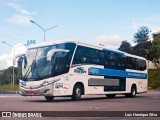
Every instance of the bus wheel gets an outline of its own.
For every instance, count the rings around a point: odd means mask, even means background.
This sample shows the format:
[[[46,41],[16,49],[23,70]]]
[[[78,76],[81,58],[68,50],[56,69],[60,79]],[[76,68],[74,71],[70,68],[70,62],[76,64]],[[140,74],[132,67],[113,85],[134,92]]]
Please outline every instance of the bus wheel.
[[[132,85],[131,90],[131,92],[127,94],[124,95],[127,97],[135,97],[137,92],[136,86],[134,85]]]
[[[45,96],[45,99],[48,101],[53,101],[54,97],[55,96]]]
[[[77,83],[74,87],[72,96],[72,100],[77,101],[81,99],[82,91],[82,89],[80,85],[78,84]]]
[[[109,98],[113,98],[117,95],[115,94],[106,94],[106,97]]]

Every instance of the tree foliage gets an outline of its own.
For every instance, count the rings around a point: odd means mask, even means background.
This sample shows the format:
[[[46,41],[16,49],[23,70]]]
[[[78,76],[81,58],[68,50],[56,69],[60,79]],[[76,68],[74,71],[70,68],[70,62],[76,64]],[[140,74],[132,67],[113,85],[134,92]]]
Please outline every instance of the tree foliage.
[[[122,42],[120,46],[118,49],[119,50],[127,53],[131,53],[132,49],[132,47],[130,43],[126,40],[122,41]]]
[[[132,47],[130,43],[125,40],[126,41],[122,41],[121,46],[120,44],[119,50],[129,53],[139,56],[146,58],[147,60],[151,60],[155,65],[158,68],[160,68],[160,32],[154,33],[152,34],[153,38],[153,41],[149,40],[149,35],[151,31],[148,27],[142,26],[142,28],[141,26],[139,30],[138,28],[138,32],[134,34],[134,42],[137,43],[136,45]]]
[[[129,53],[139,56],[146,58],[147,60],[151,60],[155,65],[158,68],[160,68],[160,32],[151,34],[153,35],[153,41],[150,41],[149,38],[149,33],[150,31],[148,27],[141,27],[138,31],[138,33],[135,33],[134,37],[136,38],[134,39],[137,44],[136,45],[132,47],[129,42],[128,43],[125,39],[125,41],[122,41],[122,43],[119,48],[119,50]],[[141,34],[146,33],[143,35]]]
[[[0,71],[0,85],[9,84],[10,84],[12,79],[13,79],[13,67],[10,67],[6,69]],[[20,73],[20,68],[19,67],[15,67],[14,70],[14,75],[15,83],[19,84],[17,83],[19,83]]]
[[[160,65],[160,36],[159,36],[155,37],[156,38],[152,41],[151,52],[151,56],[152,62],[156,65],[157,69]]]
[[[155,38],[160,36],[160,32],[156,32],[158,33],[154,33],[152,34],[153,38],[154,40]]]
[[[152,45],[151,41],[149,39],[150,34],[151,30],[147,27],[145,26],[143,26],[139,28],[137,32],[133,35],[134,39],[132,40],[136,43],[138,43],[136,45],[132,47],[132,52],[131,52],[132,54],[146,58],[147,60],[151,60],[150,51],[150,49]]]
[[[150,49],[152,45],[151,41],[147,41],[139,43],[133,47],[132,48],[132,54],[146,58],[147,60],[151,60],[150,51]]]
[[[151,50],[150,49],[152,45],[151,41],[147,41],[139,43],[136,45],[132,47],[130,43],[125,40],[124,42],[123,40],[119,48],[117,49],[119,50],[127,53],[132,54],[146,58],[147,60],[151,60],[150,52]]]
[[[133,36],[134,37],[133,41],[136,43],[146,42],[149,38],[149,35],[151,31],[148,27],[144,26],[143,26],[138,29],[138,33],[137,31]]]

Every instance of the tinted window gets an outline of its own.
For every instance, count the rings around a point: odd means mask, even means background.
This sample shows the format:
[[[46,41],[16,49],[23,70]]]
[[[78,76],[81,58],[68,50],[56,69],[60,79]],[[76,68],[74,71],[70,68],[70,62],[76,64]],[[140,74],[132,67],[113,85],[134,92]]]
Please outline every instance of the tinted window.
[[[82,46],[78,46],[73,60],[73,64],[91,64],[102,65],[105,67],[103,68],[114,69],[123,70],[127,69],[140,70],[145,70],[146,68],[146,61],[144,60],[139,59],[131,57],[125,56],[122,54],[117,53],[112,51],[104,50],[105,51],[94,49],[95,48],[90,48]]]
[[[111,51],[109,51],[105,50],[104,53],[104,67],[110,69],[114,69],[123,70],[127,69],[138,70],[142,70],[140,71],[146,70],[146,61],[144,60],[131,57],[125,56],[123,54],[119,54],[115,52]]]
[[[121,70],[125,69],[124,66],[125,68],[124,64],[124,60],[122,59],[124,59],[123,55],[110,51],[104,51],[105,58],[104,61],[104,67],[106,68],[113,69],[117,69]]]
[[[95,49],[82,46],[78,46],[74,57],[73,64],[92,64],[103,65],[104,63],[104,55],[102,51]]]
[[[126,69],[140,70],[143,70],[141,71],[146,70],[146,61],[144,60],[131,57],[126,57],[126,61],[125,59],[126,63]]]

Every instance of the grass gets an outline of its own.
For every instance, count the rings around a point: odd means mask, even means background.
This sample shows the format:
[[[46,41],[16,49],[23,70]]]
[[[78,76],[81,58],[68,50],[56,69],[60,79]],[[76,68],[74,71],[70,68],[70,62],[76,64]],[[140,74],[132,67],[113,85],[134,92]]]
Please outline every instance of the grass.
[[[18,91],[19,89],[19,85],[17,84],[14,85],[14,87],[11,87],[11,84],[8,84],[4,85],[0,85],[0,89],[13,90]]]
[[[149,69],[148,72],[148,86],[154,89],[155,88],[156,88],[160,87],[160,69]]]

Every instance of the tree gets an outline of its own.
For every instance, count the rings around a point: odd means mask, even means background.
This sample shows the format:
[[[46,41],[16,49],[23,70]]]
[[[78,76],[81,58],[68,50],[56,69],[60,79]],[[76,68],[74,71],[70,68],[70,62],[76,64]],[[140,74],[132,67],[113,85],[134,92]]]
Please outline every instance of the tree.
[[[11,83],[12,71],[12,67],[10,67],[7,69],[1,70],[0,79],[1,83],[6,84],[7,84]]]
[[[149,35],[151,31],[148,27],[144,26],[143,26],[139,28],[137,33],[136,33],[133,35],[134,39],[133,41],[136,43],[138,43],[133,47],[132,48],[132,54],[146,58],[147,60],[151,60],[150,51],[150,49],[152,45],[151,41],[149,39]]]
[[[11,79],[13,79],[13,67],[10,67],[6,69],[0,71],[0,85],[5,84],[10,84],[11,83]],[[15,83],[19,84],[17,83],[19,83],[20,73],[20,68],[19,67],[15,67],[14,70]]]
[[[119,48],[117,49],[119,50],[127,53],[131,53],[132,49],[131,44],[126,40],[122,41],[122,42]]]
[[[152,34],[153,38],[154,40],[155,38],[160,36],[160,32],[156,32],[158,33],[154,33]]]
[[[132,48],[132,54],[146,58],[147,60],[151,60],[150,51],[150,49],[152,45],[151,41],[145,41],[147,42],[142,42],[138,44],[133,47]]]
[[[152,43],[151,50],[151,55],[152,61],[158,69],[159,67],[160,69],[160,36],[157,37],[156,36]]]
[[[134,39],[133,41],[136,43],[147,42],[145,41],[149,40],[149,35],[151,31],[148,27],[144,26],[140,27],[138,30],[138,32],[137,32],[133,35]]]

